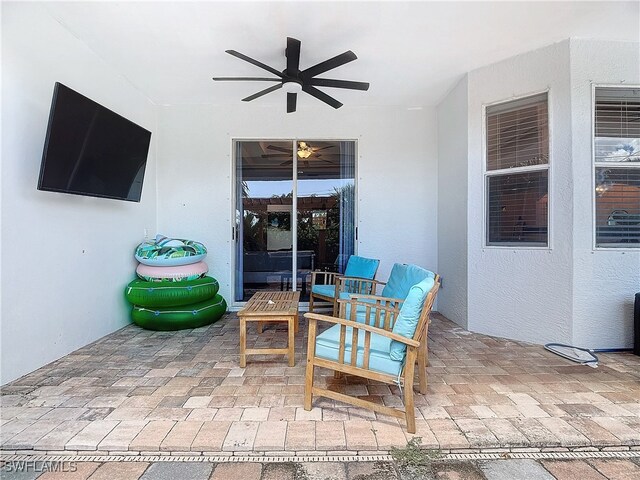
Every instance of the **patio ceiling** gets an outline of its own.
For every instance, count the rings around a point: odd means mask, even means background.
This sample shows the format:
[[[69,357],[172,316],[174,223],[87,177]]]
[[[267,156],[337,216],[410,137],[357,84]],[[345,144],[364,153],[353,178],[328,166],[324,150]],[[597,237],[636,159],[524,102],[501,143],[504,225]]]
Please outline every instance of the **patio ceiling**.
[[[348,106],[401,106],[410,107],[436,105],[465,72],[572,36],[637,41],[640,35],[637,2],[243,2],[51,2],[42,4],[51,15],[158,105],[199,104],[237,105],[241,99],[264,88],[264,84],[257,82],[212,83],[211,76],[264,76],[265,71],[224,53],[225,49],[234,49],[279,69],[284,69],[285,36],[294,36],[302,41],[301,68],[305,68],[348,50],[354,50],[359,59],[322,76],[371,82],[369,92],[325,89]],[[285,105],[285,92],[278,91],[255,100],[254,105]],[[308,95],[299,95],[299,107],[321,104]]]
[[[263,141],[242,141],[242,150],[243,180],[248,181],[281,180],[292,180],[292,154],[279,151],[272,148],[286,149],[292,152],[292,141],[265,140]],[[298,168],[298,174],[300,178],[319,180],[326,179],[340,179],[340,159],[341,155],[339,142],[333,141],[327,141],[305,140],[316,153],[307,159],[298,158],[297,162]],[[266,159],[264,155],[270,155]]]

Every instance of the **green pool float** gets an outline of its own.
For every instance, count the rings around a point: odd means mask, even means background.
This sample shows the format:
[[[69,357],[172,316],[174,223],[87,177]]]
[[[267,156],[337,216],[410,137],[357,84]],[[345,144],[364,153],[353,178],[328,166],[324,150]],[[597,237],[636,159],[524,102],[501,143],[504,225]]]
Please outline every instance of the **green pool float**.
[[[135,324],[145,329],[161,331],[169,331],[202,327],[218,320],[223,316],[227,308],[226,302],[221,295],[216,294],[213,298],[200,302],[182,306],[149,308],[134,305],[132,312],[132,319]]]
[[[139,279],[134,280],[128,284],[125,290],[125,295],[128,301],[134,305],[145,307],[166,307],[187,305],[204,301],[212,298],[218,293],[219,285],[217,280],[209,276],[193,280],[178,282],[169,281],[155,282],[151,282]]]

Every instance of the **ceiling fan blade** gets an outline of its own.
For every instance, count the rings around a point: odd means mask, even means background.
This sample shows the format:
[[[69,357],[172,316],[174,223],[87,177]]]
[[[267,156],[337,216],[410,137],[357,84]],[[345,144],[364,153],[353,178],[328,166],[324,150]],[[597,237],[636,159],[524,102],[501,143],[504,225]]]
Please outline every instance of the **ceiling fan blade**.
[[[241,53],[234,50],[226,50],[226,54],[227,53],[250,63],[261,68],[270,72],[281,78],[285,77],[282,73],[271,67],[263,63],[249,57]]]
[[[293,93],[289,92],[288,94],[287,92],[287,113],[292,113],[296,111],[297,97],[297,93]]]
[[[296,75],[299,71],[300,50],[301,42],[296,39],[291,37],[287,37],[287,46],[285,51],[285,55],[287,59],[287,66],[286,70],[289,75]]]
[[[267,81],[280,82],[283,80],[279,78],[252,77],[213,77],[212,79],[215,81]]]
[[[292,155],[292,151],[291,148],[288,148],[271,145],[269,145],[266,147],[268,150],[272,150],[286,153],[290,155]]]
[[[331,145],[327,146],[315,149],[313,150],[316,152],[327,149],[332,148],[336,147],[334,146],[336,145]]]
[[[286,158],[291,156],[292,155],[276,154],[263,154],[262,153],[261,158]]]
[[[312,86],[308,85],[303,85],[302,90],[336,109],[340,108],[343,104],[337,100],[316,88]]]
[[[241,100],[248,102],[274,91],[280,88],[282,88],[282,83],[281,83],[265,89],[250,96],[243,99]]]
[[[310,78],[327,71],[333,69],[357,59],[357,56],[351,51],[347,51],[328,60],[324,61],[301,72],[301,78]]]
[[[369,89],[370,84],[366,82],[362,82],[342,80],[319,78],[313,78],[308,81],[309,85],[319,86],[323,86],[327,87],[348,89],[359,90],[365,91]]]
[[[286,161],[280,164],[280,166],[290,165],[293,164],[293,160],[289,160],[287,161]]]

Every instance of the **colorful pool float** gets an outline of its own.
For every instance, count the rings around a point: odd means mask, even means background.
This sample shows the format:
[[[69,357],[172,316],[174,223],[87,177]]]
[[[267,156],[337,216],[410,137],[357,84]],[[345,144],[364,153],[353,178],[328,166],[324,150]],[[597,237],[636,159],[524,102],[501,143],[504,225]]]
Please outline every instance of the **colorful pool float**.
[[[194,264],[175,266],[152,266],[141,264],[136,268],[137,275],[143,280],[150,282],[167,282],[165,281],[176,282],[189,281],[204,277],[208,271],[208,265],[202,261]]]
[[[157,235],[154,241],[148,242],[144,242],[138,245],[135,252],[135,257],[141,264],[152,266],[175,266],[186,265],[200,262],[207,255],[207,250],[203,244],[195,241],[182,239],[174,239],[161,235]]]
[[[170,331],[184,329],[201,327],[212,323],[220,319],[226,311],[227,305],[223,297],[217,293],[213,298],[197,303],[184,306],[149,308],[138,306],[134,306],[132,312],[132,319],[135,324],[145,329],[161,331]]]
[[[136,279],[129,283],[125,290],[125,296],[130,303],[141,307],[158,307],[181,306],[201,302],[215,296],[219,289],[218,281],[211,277],[206,276],[198,279],[179,282],[170,281],[152,282]]]

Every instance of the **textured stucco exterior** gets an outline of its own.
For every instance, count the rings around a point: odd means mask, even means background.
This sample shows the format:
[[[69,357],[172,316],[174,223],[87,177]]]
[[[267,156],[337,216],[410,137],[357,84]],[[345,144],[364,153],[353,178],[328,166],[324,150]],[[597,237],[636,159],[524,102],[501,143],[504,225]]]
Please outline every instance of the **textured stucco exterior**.
[[[459,185],[467,185],[467,324],[472,331],[538,343],[564,342],[591,348],[630,348],[633,342],[632,310],[634,293],[640,290],[640,251],[636,249],[595,249],[593,240],[592,84],[640,85],[640,49],[637,43],[571,39],[473,71],[468,74],[467,131],[468,138],[467,177],[457,170]],[[550,147],[549,192],[549,248],[484,247],[485,204],[483,168],[484,148],[483,109],[486,105],[544,91],[548,91]],[[444,130],[451,115],[460,115],[460,106],[453,107],[453,92],[438,106],[439,128]],[[439,135],[439,150],[441,154],[457,147],[457,138],[464,138],[464,131],[455,136]],[[452,263],[440,231],[439,264],[443,267]],[[443,165],[445,158],[439,158],[441,172],[452,168]],[[455,184],[454,179],[448,177],[447,184]],[[463,326],[466,320],[455,319]]]
[[[572,216],[570,79],[569,68],[569,42],[565,41],[469,73],[469,200],[469,227],[468,253],[469,265],[469,328],[474,331],[538,343],[554,341],[568,342],[571,338],[572,293]],[[523,248],[484,247],[484,181],[483,177],[484,149],[483,107],[489,104],[548,90],[549,112],[550,156],[549,189],[550,193],[549,210],[550,247],[541,249]]]
[[[57,80],[155,133],[156,107],[115,70],[35,4],[2,4],[2,182],[0,192],[2,204],[1,354],[1,384],[15,379],[128,324],[130,307],[123,296],[125,285],[133,278],[136,266],[133,254],[136,244],[144,239],[144,231],[155,232],[156,222],[155,159],[156,135],[152,136],[141,202],[137,203],[40,191],[36,190],[54,84]]]
[[[572,38],[570,42],[570,58],[571,90],[573,181],[574,185],[573,252],[573,315],[572,336],[573,344],[601,348],[618,348],[631,347],[633,342],[633,308],[634,294],[640,290],[640,249],[594,249],[593,234],[593,218],[592,89],[593,85],[634,85],[640,88],[640,48],[637,43],[599,42]]]
[[[438,294],[438,311],[463,327],[467,327],[468,310],[467,267],[467,191],[468,115],[468,84],[466,74],[451,91],[437,108],[438,123],[438,272],[443,279],[442,286]]]
[[[438,176],[436,115],[435,108],[412,110],[398,107],[358,108],[342,107],[338,112],[321,107],[299,109],[294,116],[274,116],[271,108],[242,104],[234,107],[214,106],[181,106],[160,108],[158,115],[159,148],[158,153],[158,222],[160,230],[170,233],[174,231],[182,232],[216,247],[210,249],[207,259],[211,273],[220,281],[220,293],[229,300],[233,298],[234,259],[235,243],[231,238],[231,225],[234,218],[232,142],[234,138],[267,139],[297,138],[302,139],[357,139],[357,221],[358,231],[357,254],[382,260],[376,278],[386,281],[394,262],[413,263],[437,272],[437,218]],[[181,165],[177,171],[172,165]]]

